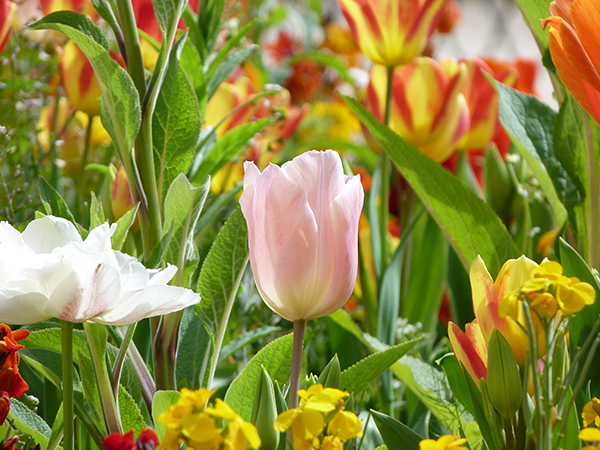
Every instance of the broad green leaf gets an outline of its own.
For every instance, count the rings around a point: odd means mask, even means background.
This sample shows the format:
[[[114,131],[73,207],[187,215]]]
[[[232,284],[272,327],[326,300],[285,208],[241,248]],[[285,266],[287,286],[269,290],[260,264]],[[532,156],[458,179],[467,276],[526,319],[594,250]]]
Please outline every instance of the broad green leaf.
[[[96,26],[88,16],[74,11],[66,10],[61,10],[50,13],[37,22],[27,27],[36,30],[43,29],[46,27],[53,29],[52,26],[62,26],[76,31],[84,35],[92,40],[107,51],[109,50],[109,43],[107,38],[97,25]],[[61,29],[56,29],[60,31],[64,33]]]
[[[123,385],[119,385],[118,391],[119,409],[121,421],[124,430],[134,430],[134,435],[138,436],[143,429],[148,427],[136,402]]]
[[[180,59],[180,63],[188,79],[191,84],[197,98],[200,110],[202,115],[206,106],[206,77],[203,71],[198,69],[202,64],[199,53],[191,41],[193,40],[193,31],[194,27],[189,29],[189,34],[190,38],[186,40]]]
[[[89,24],[84,29],[80,25],[81,20],[75,24],[63,21],[63,12],[50,14],[29,27],[34,30],[45,29],[52,29],[63,33],[73,40],[87,56],[99,81],[102,91],[101,111],[102,123],[111,137],[114,144],[118,149],[124,164],[131,164],[129,158],[133,142],[138,133],[141,121],[141,113],[139,96],[131,78],[123,68],[114,60],[110,57],[107,41],[105,45],[97,42],[98,37],[96,31],[90,31]],[[91,29],[97,30],[94,24]]]
[[[42,201],[50,205],[52,215],[63,218],[71,222],[76,227],[80,234],[85,235],[88,233],[77,223],[68,206],[60,194],[41,176],[38,179],[38,188]]]
[[[111,237],[111,245],[114,250],[120,251],[126,240],[129,230],[133,224],[135,220],[137,212],[139,208],[139,202],[131,209],[118,219],[116,223],[117,227],[115,231]]]
[[[258,48],[258,45],[253,44],[237,50],[230,54],[228,58],[217,67],[213,74],[209,79],[207,89],[207,100],[210,100],[216,91],[220,84],[224,82],[230,73],[240,64],[247,60],[252,52]]]
[[[450,353],[442,357],[439,362],[440,366],[443,368],[453,395],[466,409],[470,414],[474,415],[474,410],[464,375],[460,367],[454,354]]]
[[[168,33],[170,26],[177,26],[177,22],[181,14],[183,7],[187,2],[182,0],[153,0],[152,4],[156,18],[164,35]]]
[[[404,299],[403,310],[401,316],[407,318],[409,323],[415,324],[419,322],[423,324],[423,332],[433,332],[438,322],[437,317],[445,286],[448,268],[448,245],[444,234],[435,221],[427,213],[422,220],[422,226],[416,228],[412,235],[410,276],[406,293]]]
[[[206,330],[204,325],[194,313],[194,306],[185,309],[181,320],[179,344],[176,365],[176,372],[178,385],[185,380],[187,388],[194,390],[199,389],[202,385],[210,359],[210,355],[212,347],[211,337]]]
[[[600,315],[600,283],[598,279],[592,272],[580,255],[563,239],[559,237],[559,253],[565,276],[578,278],[583,282],[591,284],[596,292],[596,301],[591,305],[585,307],[580,312],[569,315],[569,331],[571,352],[572,358],[578,348],[583,344],[588,337],[594,324],[598,319]],[[600,373],[600,354],[597,352],[590,366],[588,374],[595,374]],[[591,392],[594,397],[600,394],[600,381],[597,376],[590,377],[591,388]]]
[[[178,266],[179,270],[174,279],[174,284],[179,286],[190,287],[191,279],[198,263],[198,255],[194,240],[194,230],[210,187],[208,180],[203,186],[195,187],[190,184],[185,174],[182,173],[173,181],[165,198],[163,230],[172,230],[172,234],[164,254],[164,261]]]
[[[158,96],[152,121],[152,142],[154,154],[154,161],[160,205],[162,203],[172,182],[179,174],[187,172],[193,160],[195,148],[200,134],[201,120],[199,106],[192,86],[186,76],[177,57],[177,52],[172,52],[166,73]]]
[[[464,266],[468,268],[478,254],[484,259],[491,274],[495,276],[505,261],[518,256],[519,252],[509,233],[498,217],[485,202],[440,165],[407,143],[387,127],[379,122],[361,105],[354,99],[343,97],[365,125],[382,145],[400,172],[410,184],[420,198],[424,205],[443,231],[459,256]]]
[[[193,168],[192,181],[196,183],[203,182],[208,176],[214,174],[223,167],[226,163],[231,161],[242,151],[249,140],[253,137],[266,125],[272,120],[270,119],[261,119],[252,122],[243,124],[229,131],[225,135],[218,139],[215,145],[208,152],[197,168]]]
[[[500,119],[516,148],[532,170],[554,211],[558,223],[562,226],[567,218],[567,211],[564,207],[571,208],[580,200],[573,182],[558,160],[554,152],[553,131],[557,113],[548,106],[533,96],[521,93],[500,83],[493,81],[499,96],[500,106]]]
[[[371,410],[371,414],[380,432],[384,442],[389,450],[418,450],[420,441],[423,439],[414,431],[402,423],[393,418],[381,413],[377,411]]]
[[[195,306],[195,312],[204,323],[213,337],[219,329],[226,326],[231,308],[242,276],[249,259],[246,222],[239,206],[234,211],[217,236],[202,266],[198,283],[198,288],[202,301]]]
[[[550,5],[551,0],[516,0],[516,2],[519,6],[523,14],[524,20],[531,30],[540,48],[547,49],[549,44],[548,33],[541,28],[541,21],[550,16],[549,3]]]
[[[250,421],[255,393],[260,374],[261,366],[264,366],[273,381],[281,383],[289,383],[291,371],[291,361],[293,341],[293,333],[281,337],[271,342],[258,352],[248,363],[231,384],[225,396],[225,402],[229,404],[244,420]]]
[[[389,264],[386,269],[381,283],[381,287],[378,300],[378,339],[384,343],[390,345],[394,343],[396,339],[396,335],[397,321],[399,312],[400,294],[400,282],[404,256],[407,239],[404,239],[395,251]]]
[[[77,361],[80,371],[82,388],[88,403],[91,408],[95,422],[103,427],[104,425],[104,418],[98,384],[93,364],[91,358],[84,354],[79,354]]]
[[[155,431],[160,439],[162,439],[166,432],[167,426],[161,423],[157,418],[172,405],[176,403],[181,395],[179,391],[162,391],[158,390],[154,395],[152,403],[152,416],[155,426]]]
[[[380,352],[376,352],[361,360],[341,373],[340,384],[340,389],[350,392],[357,393],[368,385],[372,381],[376,379],[386,370],[408,352],[420,339],[416,339],[407,342],[401,343]]]
[[[261,338],[280,330],[280,327],[267,326],[263,326],[240,335],[236,338],[232,340],[226,345],[223,346],[219,354],[219,362],[224,361],[229,356],[237,351]]]
[[[19,432],[31,435],[36,443],[40,444],[42,449],[46,449],[51,435],[51,429],[43,419],[18,400],[19,399],[13,398],[11,400],[10,409],[7,418]]]

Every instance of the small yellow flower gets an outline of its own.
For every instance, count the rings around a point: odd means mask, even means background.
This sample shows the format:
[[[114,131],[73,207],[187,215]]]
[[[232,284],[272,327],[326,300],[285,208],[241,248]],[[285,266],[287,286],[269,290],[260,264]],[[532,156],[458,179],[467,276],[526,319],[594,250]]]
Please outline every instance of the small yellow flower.
[[[600,430],[596,428],[585,428],[580,431],[580,432],[578,436],[581,440],[588,442],[600,442]]]
[[[584,306],[593,304],[595,300],[595,290],[589,283],[581,282],[575,278],[577,281],[569,285],[561,284],[558,285],[556,291],[556,296],[561,313],[565,315],[580,311]]]
[[[548,293],[542,293],[538,294],[533,294],[531,297],[531,306],[537,313],[540,318],[548,319],[552,317],[557,313],[558,307],[558,303],[556,298],[552,295]]]
[[[600,424],[600,400],[595,397],[583,407],[582,413],[583,425],[586,427],[593,423],[598,427]]]
[[[422,450],[469,450],[461,444],[466,444],[467,439],[454,435],[446,435],[441,437],[437,440],[430,439],[422,440],[419,445],[419,449]]]

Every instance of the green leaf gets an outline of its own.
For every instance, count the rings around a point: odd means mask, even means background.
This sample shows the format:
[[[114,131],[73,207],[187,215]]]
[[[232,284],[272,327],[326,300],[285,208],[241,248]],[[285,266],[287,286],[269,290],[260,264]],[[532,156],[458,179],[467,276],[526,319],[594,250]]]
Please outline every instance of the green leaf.
[[[125,432],[132,429],[134,430],[134,435],[138,436],[143,429],[148,427],[136,402],[123,385],[119,384],[118,393],[119,409],[122,426]]]
[[[182,318],[180,328],[180,335],[176,366],[176,373],[178,385],[185,380],[188,388],[194,390],[199,389],[202,385],[210,359],[212,346],[211,337],[200,320],[194,313],[194,306],[185,309]]]
[[[289,383],[291,371],[291,360],[293,341],[293,334],[288,334],[277,339],[271,342],[260,350],[248,363],[231,384],[225,396],[225,402],[229,404],[245,421],[250,421],[255,392],[259,380],[261,365],[264,366],[273,381],[280,383]]]
[[[88,403],[91,408],[95,422],[104,428],[104,418],[101,398],[93,364],[91,358],[84,354],[79,354],[77,360],[79,366],[81,377],[81,382],[82,388]]]
[[[584,344],[600,314],[600,284],[597,278],[592,272],[583,259],[563,238],[559,238],[559,248],[560,262],[563,267],[564,275],[568,277],[577,277],[583,282],[589,283],[594,289],[596,293],[596,300],[592,305],[586,306],[580,312],[569,315],[569,337],[571,351],[571,355],[574,356],[578,348]],[[600,394],[600,380],[595,376],[590,377],[591,392],[594,397]],[[593,374],[600,373],[600,354],[597,352],[588,370]]]
[[[455,355],[451,353],[445,355],[440,359],[439,364],[443,368],[450,387],[453,394],[456,398],[466,409],[470,414],[474,415],[474,410],[464,375],[458,363]]]
[[[27,27],[34,30],[44,29],[47,28],[52,29],[56,29],[71,37],[60,28],[53,27],[61,25],[61,28],[67,28],[78,32],[89,38],[109,52],[109,43],[107,38],[97,25],[96,26],[88,16],[74,11],[64,10],[50,13],[37,22]]]
[[[419,444],[422,439],[416,432],[397,420],[377,411],[371,410],[371,414],[384,442],[389,450],[419,450]]]
[[[161,441],[167,431],[167,426],[161,423],[157,418],[172,405],[176,403],[181,395],[178,391],[162,391],[158,390],[154,395],[152,403],[152,416],[155,426],[155,431]]]
[[[102,91],[101,112],[102,122],[118,150],[124,164],[130,164],[130,154],[133,142],[139,130],[141,121],[141,113],[139,96],[131,78],[123,68],[114,60],[110,56],[107,42],[98,44],[97,40],[103,41],[96,32],[82,27],[81,23],[65,22],[59,12],[47,16],[29,27],[34,30],[45,29],[52,29],[63,33],[73,40],[87,56],[99,81]]]
[[[71,222],[76,227],[80,234],[87,234],[85,230],[77,223],[68,206],[60,194],[41,176],[38,179],[38,188],[42,201],[49,204],[53,215],[59,217],[63,218]]]
[[[162,203],[172,182],[179,174],[187,172],[193,160],[196,145],[200,134],[201,122],[200,111],[194,90],[182,68],[177,57],[177,52],[173,51],[171,54],[166,74],[158,96],[152,121],[152,142],[159,200]]]
[[[386,370],[408,352],[420,339],[415,339],[394,346],[382,351],[373,353],[342,372],[341,374],[340,389],[356,393],[364,388],[372,381],[376,379]]]
[[[99,203],[95,194],[94,191],[89,192],[91,196],[90,213],[90,230],[95,228],[102,224],[106,221],[104,214],[103,208],[101,203]]]
[[[194,166],[191,171],[193,173],[192,180],[194,183],[203,182],[208,175],[213,175],[219,170],[228,162],[232,160],[242,151],[249,140],[253,137],[266,125],[272,120],[270,119],[262,119],[243,124],[231,130],[221,137],[205,156],[199,164],[195,162]]]
[[[181,3],[188,3],[177,0],[153,0],[152,4],[156,18],[162,31],[164,36],[168,32],[170,27],[175,20],[175,18],[180,16],[178,9]]]
[[[221,348],[218,359],[219,362],[224,361],[229,356],[237,351],[261,338],[280,330],[280,327],[267,326],[263,326],[240,335]]]
[[[208,180],[203,186],[195,187],[190,184],[185,174],[181,173],[172,183],[165,198],[163,230],[172,230],[171,237],[166,247],[164,258],[166,262],[177,265],[179,270],[174,279],[174,285],[190,288],[191,278],[199,261],[194,239],[194,230],[210,188]]]
[[[117,36],[120,29],[117,20],[113,12],[118,10],[115,0],[92,0],[94,7],[98,13],[109,25],[115,34]]]
[[[481,392],[475,382],[466,369],[463,368],[463,372],[473,407],[474,415],[482,435],[487,445],[490,450],[501,450],[502,446],[498,442],[491,426],[486,416]]]
[[[391,260],[384,273],[378,300],[378,336],[379,340],[386,344],[390,345],[394,343],[396,339],[396,335],[397,321],[399,312],[400,294],[400,282],[401,278],[399,275],[402,271],[405,249],[407,240],[405,238],[398,246]]]
[[[19,399],[13,398],[11,400],[10,410],[7,418],[18,431],[32,436],[35,442],[41,444],[42,449],[46,449],[51,435],[51,429],[43,419],[18,400]]]
[[[465,267],[469,267],[478,254],[485,260],[490,273],[494,276],[498,273],[503,263],[508,259],[517,257],[519,252],[509,233],[498,217],[485,202],[440,165],[407,143],[387,127],[379,122],[361,105],[353,99],[344,96],[345,100],[384,148],[401,173],[410,184],[420,198],[424,205],[446,235]]]
[[[448,245],[444,234],[435,221],[427,214],[423,219],[423,224],[414,231],[412,239],[411,264],[410,276],[403,306],[402,317],[406,317],[409,323],[415,324],[419,322],[423,324],[423,332],[434,332],[437,324],[437,316],[445,287],[448,268]],[[428,270],[421,270],[426,266]]]
[[[524,94],[492,80],[499,95],[500,107],[500,119],[505,129],[521,155],[527,162],[539,183],[554,211],[558,223],[562,226],[568,217],[565,207],[571,208],[580,200],[573,182],[558,160],[554,152],[553,131],[557,113],[548,106],[533,96]]]
[[[541,28],[541,21],[551,16],[549,8],[550,0],[516,0],[522,12],[525,21],[531,30],[540,48],[547,49],[549,44],[548,33]]]
[[[215,336],[220,328],[226,325],[233,302],[243,273],[249,259],[247,236],[247,226],[240,207],[237,207],[218,234],[202,266],[198,284],[198,288],[202,301],[195,306],[196,315],[202,320],[211,334]]]
[[[248,59],[251,53],[260,46],[253,44],[231,53],[229,57],[216,68],[209,80],[207,88],[207,100],[210,100],[216,91],[220,84],[224,82],[230,73],[240,64]]]
[[[139,203],[129,210],[122,216],[116,221],[117,227],[114,233],[111,237],[111,245],[114,250],[120,251],[125,242],[130,228],[133,224],[135,220],[137,212],[139,208]]]

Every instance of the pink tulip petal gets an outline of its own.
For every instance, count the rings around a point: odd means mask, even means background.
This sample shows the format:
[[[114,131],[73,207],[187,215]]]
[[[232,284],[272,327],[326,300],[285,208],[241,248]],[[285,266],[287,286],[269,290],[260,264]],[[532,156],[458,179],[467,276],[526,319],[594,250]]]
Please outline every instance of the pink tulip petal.
[[[303,303],[312,301],[307,295],[307,290],[313,290],[314,286],[307,285],[307,281],[314,276],[315,263],[318,247],[317,224],[313,213],[308,204],[307,194],[301,187],[289,180],[278,166],[270,165],[249,189],[249,197],[240,199],[243,212],[247,220],[251,263],[257,286],[268,306],[288,320],[301,319],[304,311]]]
[[[331,205],[331,215],[333,235],[328,245],[333,244],[334,263],[333,270],[334,274],[329,291],[323,300],[308,307],[312,312],[307,319],[325,316],[334,312],[345,304],[351,295],[356,281],[358,262],[358,225],[364,197],[363,188],[359,177],[355,176],[350,179],[341,192],[334,200]]]

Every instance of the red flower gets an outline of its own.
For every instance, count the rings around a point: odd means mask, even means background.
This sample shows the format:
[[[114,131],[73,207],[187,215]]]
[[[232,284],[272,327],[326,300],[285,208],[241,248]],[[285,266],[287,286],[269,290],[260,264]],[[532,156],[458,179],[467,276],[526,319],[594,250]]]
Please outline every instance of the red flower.
[[[125,434],[121,433],[113,433],[107,436],[102,443],[103,449],[106,450],[153,450],[159,442],[159,440],[155,432],[151,429],[144,429],[138,437],[137,441],[134,441],[134,432],[131,430]]]
[[[10,409],[10,400],[9,396],[7,392],[2,391],[0,394],[0,426],[4,423]],[[6,444],[11,442],[13,440],[10,440],[4,443],[3,449],[11,448],[14,443],[7,447]],[[18,437],[17,440],[18,442]]]
[[[11,397],[19,397],[25,393],[28,389],[28,384],[23,380],[18,371],[19,358],[18,351],[25,347],[16,342],[27,338],[29,334],[29,330],[18,330],[14,332],[6,324],[0,323],[0,363],[1,367],[0,374],[0,391],[6,391],[7,395]]]

